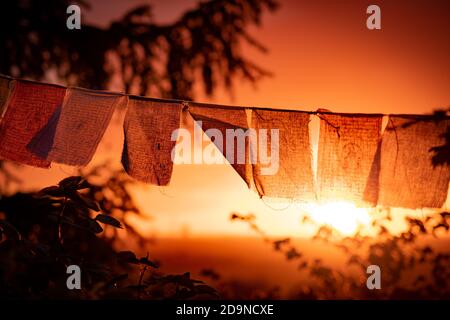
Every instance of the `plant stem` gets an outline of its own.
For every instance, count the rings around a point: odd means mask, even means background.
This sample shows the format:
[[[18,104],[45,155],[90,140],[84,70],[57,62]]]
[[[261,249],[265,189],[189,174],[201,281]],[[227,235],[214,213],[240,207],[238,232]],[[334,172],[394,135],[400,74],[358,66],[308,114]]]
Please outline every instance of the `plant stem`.
[[[59,245],[62,245],[63,241],[62,236],[62,219],[67,202],[67,197],[64,197],[64,199],[62,209],[59,215],[58,214],[57,227],[57,241]]]
[[[148,267],[147,266],[146,264],[141,271],[139,280],[138,284],[139,290],[138,288],[139,292],[139,300],[141,297],[141,288],[144,275]],[[146,259],[148,259],[149,255],[149,254],[147,251]]]

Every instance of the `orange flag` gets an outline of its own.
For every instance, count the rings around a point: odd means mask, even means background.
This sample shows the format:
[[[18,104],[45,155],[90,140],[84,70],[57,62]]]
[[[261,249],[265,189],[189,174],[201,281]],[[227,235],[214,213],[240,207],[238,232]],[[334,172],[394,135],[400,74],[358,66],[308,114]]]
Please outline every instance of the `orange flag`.
[[[144,98],[130,97],[124,124],[124,144],[122,156],[122,163],[125,170],[130,176],[140,181],[160,186],[164,186],[169,184],[172,175],[173,165],[171,154],[176,142],[171,139],[173,131],[179,129],[181,113],[183,107],[181,103],[167,103],[157,102]]]
[[[50,161],[40,158],[25,148],[35,135],[43,129],[57,108],[61,106],[66,92],[66,88],[55,85],[34,83],[23,81],[17,81],[15,87],[11,96],[3,119],[0,125],[0,157],[21,163],[38,167],[50,167]]]
[[[102,92],[98,93],[90,90],[75,88],[69,88],[61,108],[58,108],[46,126],[32,141],[27,148],[41,158],[51,161],[70,165],[83,166],[87,165],[91,160],[100,141],[103,136],[112,116],[116,106],[121,103],[126,104],[126,97],[116,94]]]
[[[450,167],[446,165],[434,166],[432,148],[446,144],[444,136],[450,127],[450,121],[446,119],[437,120],[415,117],[390,116],[389,122],[383,134],[380,156],[378,160],[379,169],[375,171],[377,175],[379,187],[375,195],[378,199],[378,204],[389,206],[417,209],[426,207],[433,208],[441,208],[446,201],[450,178]]]
[[[363,204],[364,192],[369,192],[369,188],[376,187],[371,182],[370,178],[372,166],[375,158],[381,135],[382,115],[376,115],[370,116],[350,115],[320,114],[320,129],[318,155],[318,193],[320,201],[330,201],[345,200],[358,203]],[[366,199],[371,205],[376,204],[372,201]]]
[[[301,112],[292,112],[258,109],[253,109],[251,124],[251,128],[255,129],[258,137],[258,143],[252,152],[257,155],[257,160],[253,167],[253,181],[256,189],[260,196],[264,196],[272,198],[282,198],[303,201],[307,201],[315,198],[313,183],[313,175],[311,159],[311,151],[308,126],[310,114]]]

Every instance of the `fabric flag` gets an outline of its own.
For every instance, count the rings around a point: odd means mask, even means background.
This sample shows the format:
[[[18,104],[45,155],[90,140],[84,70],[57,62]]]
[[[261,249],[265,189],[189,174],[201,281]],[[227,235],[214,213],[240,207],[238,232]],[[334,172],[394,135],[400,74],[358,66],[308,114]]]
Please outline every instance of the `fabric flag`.
[[[303,201],[314,199],[313,176],[308,124],[309,124],[309,114],[300,112],[290,112],[258,109],[254,109],[252,113],[251,126],[255,130],[258,137],[258,145],[251,144],[252,155],[257,157],[257,161],[253,166],[253,178],[254,186],[260,196],[287,198]]]
[[[43,129],[56,109],[61,106],[66,92],[66,88],[54,85],[34,83],[25,81],[16,81],[14,90],[11,96],[3,119],[0,125],[0,156],[4,158],[24,164],[40,167],[50,167],[50,161],[38,157],[25,148],[27,145],[37,133]]]
[[[396,116],[391,116],[382,138],[379,166],[379,182],[379,188],[377,192],[378,204],[395,207],[401,207],[414,209],[427,207],[432,208],[441,208],[446,199],[450,180],[450,167],[445,165],[433,166],[432,159],[434,154],[430,148],[445,145],[444,135],[449,129],[449,120],[435,120],[431,119]]]
[[[13,80],[9,78],[0,76],[0,118],[2,117],[7,105],[7,102],[13,89],[14,80]]]
[[[196,104],[190,103],[188,110],[191,115],[198,124],[201,120],[201,129],[208,135],[219,150],[235,170],[249,187],[251,182],[251,166],[248,161],[249,151],[249,141],[250,137],[246,136],[248,125],[246,108],[229,108],[225,107]],[[219,130],[221,137],[217,137],[215,130]]]
[[[160,186],[168,185],[172,176],[173,165],[171,154],[176,142],[172,140],[172,134],[175,130],[179,129],[181,113],[183,106],[181,103],[169,103],[157,102],[147,99],[130,97],[124,124],[124,133],[125,137],[122,158],[123,167],[130,176],[140,181]]]
[[[121,103],[126,104],[126,97],[122,95],[99,92],[94,92],[89,90],[76,88],[69,88],[62,107],[57,109],[46,126],[31,142],[28,146],[28,149],[40,157],[47,160],[70,165],[80,166],[84,166],[88,164],[92,158],[99,143],[109,123],[117,104]]]
[[[336,201],[345,200],[354,202],[362,205],[365,191],[367,192],[367,185],[381,135],[382,115],[367,116],[353,115],[320,114],[320,128],[318,152],[318,172],[317,176],[318,182],[318,196],[320,201]]]

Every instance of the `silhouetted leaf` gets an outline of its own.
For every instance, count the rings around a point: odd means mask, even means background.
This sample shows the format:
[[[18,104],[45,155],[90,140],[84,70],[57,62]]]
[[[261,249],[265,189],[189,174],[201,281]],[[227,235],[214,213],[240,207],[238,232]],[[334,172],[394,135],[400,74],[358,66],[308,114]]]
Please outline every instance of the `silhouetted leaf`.
[[[440,214],[442,218],[447,219],[445,218],[450,217],[450,213],[448,212],[441,212]]]
[[[87,219],[88,223],[88,229],[92,232],[96,234],[100,233],[104,230],[103,229],[97,221],[93,219]]]
[[[85,189],[87,188],[91,188],[93,187],[87,180],[83,179],[79,185],[77,186],[77,190]]]
[[[140,259],[139,258],[139,263],[142,264],[155,268],[159,268],[159,264],[155,261],[152,261],[145,257],[144,257]]]
[[[203,276],[211,278],[211,279],[216,281],[220,279],[220,274],[215,271],[216,270],[210,269],[202,269],[200,273]]]
[[[284,238],[286,239],[277,240],[273,242],[274,248],[276,251],[280,250],[282,245],[285,245],[289,243],[290,242],[290,238]]]
[[[42,188],[44,189],[40,190],[38,194],[43,195],[47,195],[55,197],[60,197],[64,196],[64,192],[60,187],[56,186],[49,186],[51,187]]]
[[[98,214],[95,219],[100,222],[113,226],[117,228],[123,228],[120,222],[116,219],[111,216],[103,214]]]
[[[58,185],[66,190],[76,190],[79,184],[82,180],[82,177],[80,176],[71,176],[61,180],[58,184]]]
[[[122,251],[117,253],[117,257],[119,261],[128,263],[137,264],[139,263],[139,261],[134,253],[130,251]]]
[[[408,217],[406,218],[408,222],[411,226],[417,226],[419,228],[420,232],[426,234],[427,232],[424,224],[421,220],[413,218]]]
[[[286,258],[289,260],[296,259],[301,257],[301,253],[297,252],[298,251],[294,248],[291,248],[290,250],[285,253],[286,254]]]
[[[433,228],[433,234],[435,234],[435,232],[439,229],[445,229],[443,230],[448,231],[449,229],[449,224],[445,223],[440,223],[436,224]]]
[[[97,203],[94,201],[84,196],[76,191],[73,191],[69,193],[69,198],[75,202],[81,205],[93,210],[97,212],[101,210],[100,209]]]

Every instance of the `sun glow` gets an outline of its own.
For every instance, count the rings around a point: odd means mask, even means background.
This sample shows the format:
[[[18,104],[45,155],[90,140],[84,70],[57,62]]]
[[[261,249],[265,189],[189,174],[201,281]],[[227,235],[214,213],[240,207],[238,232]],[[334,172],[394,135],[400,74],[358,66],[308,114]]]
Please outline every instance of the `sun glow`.
[[[333,202],[321,204],[308,204],[304,210],[309,214],[311,219],[317,223],[330,226],[345,235],[354,235],[360,225],[366,226],[370,224],[371,218],[367,209],[357,207],[354,203],[343,201]]]

